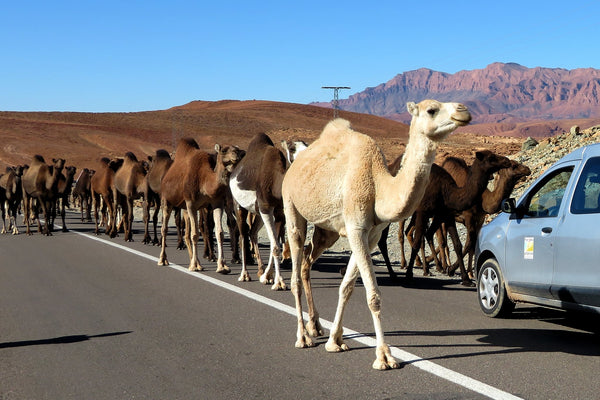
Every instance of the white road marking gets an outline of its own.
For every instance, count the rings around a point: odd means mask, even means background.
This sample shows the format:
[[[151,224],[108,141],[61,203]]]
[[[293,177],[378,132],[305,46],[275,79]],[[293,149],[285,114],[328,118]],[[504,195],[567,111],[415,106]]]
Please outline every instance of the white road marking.
[[[515,400],[521,398],[469,377],[429,361],[396,347],[390,346],[391,354],[398,359],[431,374],[493,399],[502,400]],[[212,277],[204,273],[192,272],[185,267],[171,263],[168,267],[228,290],[296,317],[295,308],[250,291]],[[96,236],[76,231],[69,231],[85,237],[139,256],[157,263],[158,258],[145,253]],[[376,342],[375,338],[363,336],[360,332],[344,327],[344,335],[364,345],[375,348]],[[325,329],[331,330],[333,322],[320,318],[320,322]],[[304,318],[308,320],[308,315],[304,312]]]

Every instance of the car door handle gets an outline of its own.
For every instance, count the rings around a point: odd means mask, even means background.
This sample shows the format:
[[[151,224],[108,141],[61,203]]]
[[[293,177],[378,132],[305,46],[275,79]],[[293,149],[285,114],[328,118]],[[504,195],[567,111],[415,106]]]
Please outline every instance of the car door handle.
[[[549,234],[553,231],[552,227],[545,227],[541,229],[542,233]]]

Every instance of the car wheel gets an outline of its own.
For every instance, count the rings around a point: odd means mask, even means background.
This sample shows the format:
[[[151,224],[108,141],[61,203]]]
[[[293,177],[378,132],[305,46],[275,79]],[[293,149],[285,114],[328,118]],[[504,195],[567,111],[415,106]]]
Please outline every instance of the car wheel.
[[[479,303],[482,310],[488,317],[500,317],[509,315],[515,309],[515,303],[510,300],[507,295],[503,278],[496,259],[489,259],[484,262],[479,271],[477,290]]]

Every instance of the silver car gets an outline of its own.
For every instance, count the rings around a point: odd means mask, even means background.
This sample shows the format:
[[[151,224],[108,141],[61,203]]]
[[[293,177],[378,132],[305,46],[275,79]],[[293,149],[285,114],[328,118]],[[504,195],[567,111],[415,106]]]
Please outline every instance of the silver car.
[[[504,200],[502,206],[503,212],[488,224],[482,228],[478,237],[476,252],[477,290],[479,303],[484,313],[491,317],[505,316],[512,312],[517,302],[522,302],[562,309],[575,309],[600,313],[600,144],[594,144],[577,149],[559,160],[534,182],[517,201],[510,199]]]

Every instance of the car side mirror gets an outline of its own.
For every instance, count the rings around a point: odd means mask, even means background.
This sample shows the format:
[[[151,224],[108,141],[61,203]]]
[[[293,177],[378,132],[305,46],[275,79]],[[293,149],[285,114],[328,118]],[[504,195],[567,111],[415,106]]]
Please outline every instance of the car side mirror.
[[[516,200],[513,198],[510,198],[502,200],[501,205],[501,211],[507,213],[511,214],[515,213],[517,209],[516,204]]]

